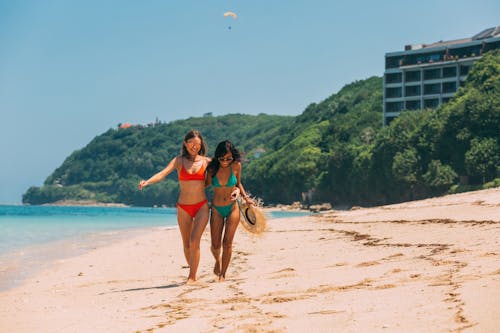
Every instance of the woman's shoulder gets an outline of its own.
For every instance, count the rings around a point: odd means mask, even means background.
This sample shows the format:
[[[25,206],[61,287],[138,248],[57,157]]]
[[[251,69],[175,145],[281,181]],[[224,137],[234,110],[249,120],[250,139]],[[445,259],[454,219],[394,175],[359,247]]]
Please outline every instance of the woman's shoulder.
[[[203,156],[204,165],[206,169],[209,169],[210,168],[211,158],[206,156]]]
[[[205,157],[205,164],[206,170],[209,174],[213,174],[214,168],[214,164],[213,166],[212,159],[209,157]]]
[[[232,163],[232,167],[233,171],[240,171],[242,167],[242,165],[240,161],[235,161]]]
[[[182,164],[183,163],[183,159],[182,155],[179,155],[175,156],[172,160],[174,164],[175,168],[179,168]]]

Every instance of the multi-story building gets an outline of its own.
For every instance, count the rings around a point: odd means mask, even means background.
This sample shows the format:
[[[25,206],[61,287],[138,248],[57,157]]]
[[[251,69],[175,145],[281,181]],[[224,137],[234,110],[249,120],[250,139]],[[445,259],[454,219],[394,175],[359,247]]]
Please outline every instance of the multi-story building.
[[[387,124],[404,110],[417,110],[425,108],[434,108],[449,100],[463,83],[474,61],[478,59],[486,52],[500,47],[500,25],[483,31],[470,38],[447,41],[441,41],[429,44],[406,45],[404,51],[385,53],[385,68],[383,86],[383,124]]]

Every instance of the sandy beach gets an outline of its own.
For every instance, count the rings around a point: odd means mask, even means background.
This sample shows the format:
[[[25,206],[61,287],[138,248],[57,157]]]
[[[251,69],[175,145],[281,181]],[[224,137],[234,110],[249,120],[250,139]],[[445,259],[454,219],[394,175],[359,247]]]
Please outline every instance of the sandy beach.
[[[496,332],[500,323],[500,188],[386,206],[342,211],[335,210],[313,216],[270,220],[266,232],[258,237],[239,227],[234,241],[233,258],[227,273],[227,281],[215,282],[208,227],[202,239],[198,284],[190,286],[184,284],[188,271],[183,256],[179,230],[158,227],[149,232],[93,249],[79,256],[60,260],[15,288],[0,293],[0,332],[334,332]]]

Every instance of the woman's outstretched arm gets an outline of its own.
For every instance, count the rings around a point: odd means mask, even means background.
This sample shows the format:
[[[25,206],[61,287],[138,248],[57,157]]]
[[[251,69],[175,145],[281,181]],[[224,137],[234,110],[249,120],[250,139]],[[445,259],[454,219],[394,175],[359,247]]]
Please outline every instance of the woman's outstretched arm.
[[[178,157],[175,157],[175,158],[171,160],[169,164],[162,170],[151,177],[147,180],[141,180],[141,181],[138,186],[139,190],[141,190],[145,187],[158,182],[162,180],[168,175],[175,169],[176,169]]]

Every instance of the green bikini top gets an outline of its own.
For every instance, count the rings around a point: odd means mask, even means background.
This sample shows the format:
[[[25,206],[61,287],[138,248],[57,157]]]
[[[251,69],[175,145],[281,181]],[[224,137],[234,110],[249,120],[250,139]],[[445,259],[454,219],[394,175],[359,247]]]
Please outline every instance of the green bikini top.
[[[231,169],[231,174],[226,184],[225,185],[221,185],[218,179],[215,174],[212,178],[212,185],[215,187],[232,187],[236,185],[237,184],[237,180],[234,174]]]

